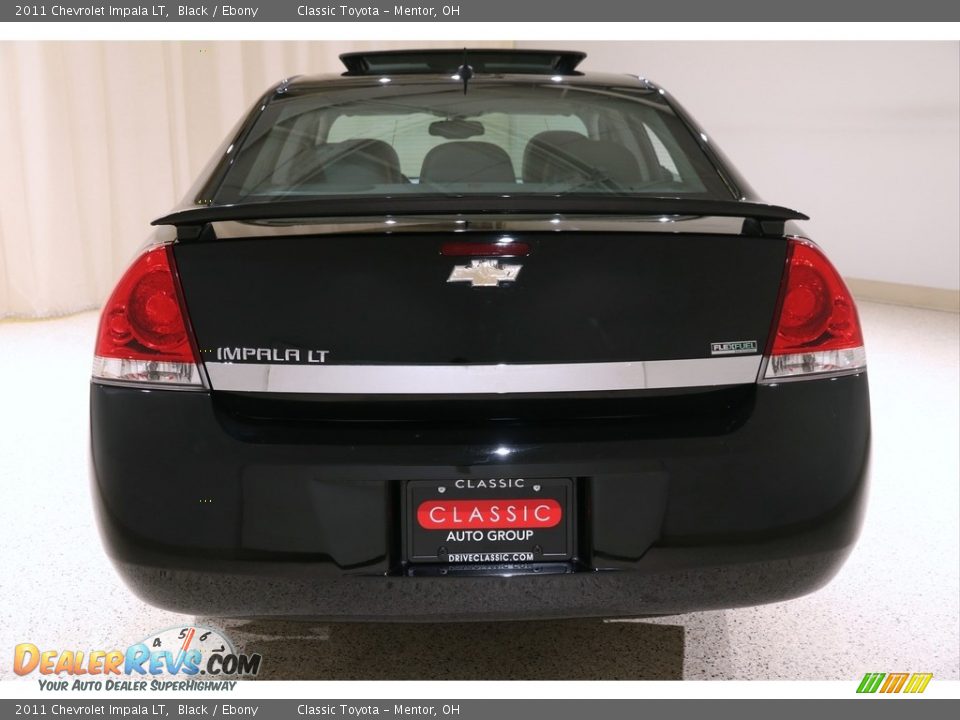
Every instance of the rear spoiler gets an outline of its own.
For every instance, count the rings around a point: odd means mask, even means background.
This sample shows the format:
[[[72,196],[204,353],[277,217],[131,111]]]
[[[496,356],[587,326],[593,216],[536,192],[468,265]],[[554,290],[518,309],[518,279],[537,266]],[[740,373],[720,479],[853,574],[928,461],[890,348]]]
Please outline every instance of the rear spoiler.
[[[391,196],[372,198],[360,196],[332,196],[318,199],[192,207],[176,211],[152,221],[152,225],[172,225],[177,227],[179,239],[195,239],[207,223],[226,221],[254,221],[335,217],[404,216],[408,215],[513,214],[537,213],[545,214],[701,216],[740,217],[754,222],[745,224],[745,232],[750,225],[750,234],[782,235],[785,221],[810,219],[804,214],[786,207],[743,201],[675,198],[635,198],[619,196],[591,197],[576,197],[528,194],[508,197],[483,195],[447,196]]]

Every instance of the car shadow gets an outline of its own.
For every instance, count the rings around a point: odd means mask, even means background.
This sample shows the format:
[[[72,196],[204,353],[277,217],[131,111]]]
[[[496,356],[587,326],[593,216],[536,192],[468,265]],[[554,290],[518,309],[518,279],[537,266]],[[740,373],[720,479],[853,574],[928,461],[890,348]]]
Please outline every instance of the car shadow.
[[[684,651],[684,630],[683,626],[637,622],[617,623],[589,620],[484,623],[344,623],[336,624],[266,620],[240,621],[212,617],[196,619],[200,625],[222,628],[240,653],[260,653],[263,659],[258,679],[277,680],[665,680],[683,679]]]

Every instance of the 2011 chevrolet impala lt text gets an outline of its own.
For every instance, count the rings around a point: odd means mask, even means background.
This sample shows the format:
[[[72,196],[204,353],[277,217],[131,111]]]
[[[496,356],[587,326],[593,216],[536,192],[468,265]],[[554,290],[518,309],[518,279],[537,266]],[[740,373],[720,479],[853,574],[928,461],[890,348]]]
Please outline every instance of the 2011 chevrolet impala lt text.
[[[580,73],[577,52],[469,50],[368,52],[344,55],[344,74],[291,78],[268,90],[232,132],[180,206],[154,222],[155,230],[102,309],[91,387],[92,487],[105,546],[128,585],[146,601],[171,610],[201,614],[389,620],[499,619],[666,614],[796,598],[834,576],[857,539],[865,500],[870,431],[868,386],[862,335],[853,298],[824,253],[795,224],[803,214],[763,202],[677,102],[655,84],[632,75]]]

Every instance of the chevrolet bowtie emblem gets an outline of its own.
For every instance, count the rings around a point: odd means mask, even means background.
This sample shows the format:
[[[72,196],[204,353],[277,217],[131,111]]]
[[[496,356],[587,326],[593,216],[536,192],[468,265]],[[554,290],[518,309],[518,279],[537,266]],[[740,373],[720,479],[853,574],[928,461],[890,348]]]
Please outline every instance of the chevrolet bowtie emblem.
[[[470,282],[472,287],[496,287],[502,282],[512,282],[516,279],[521,269],[522,265],[500,265],[498,260],[483,259],[485,260],[472,260],[469,266],[465,265],[455,265],[447,281],[448,282]]]

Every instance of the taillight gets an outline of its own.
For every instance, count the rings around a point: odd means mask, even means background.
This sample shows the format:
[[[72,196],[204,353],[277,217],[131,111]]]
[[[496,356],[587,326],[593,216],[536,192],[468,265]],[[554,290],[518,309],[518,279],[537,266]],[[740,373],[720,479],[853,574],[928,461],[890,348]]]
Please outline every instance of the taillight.
[[[861,329],[853,297],[835,268],[817,247],[804,239],[794,238],[789,240],[787,268],[782,284],[778,320],[772,339],[768,345],[768,360],[765,375],[766,380],[817,374],[853,371],[865,368],[866,362]]]
[[[93,374],[94,379],[202,387],[197,357],[180,297],[171,246],[161,246],[150,249],[139,256],[123,276],[102,310],[95,351]]]

